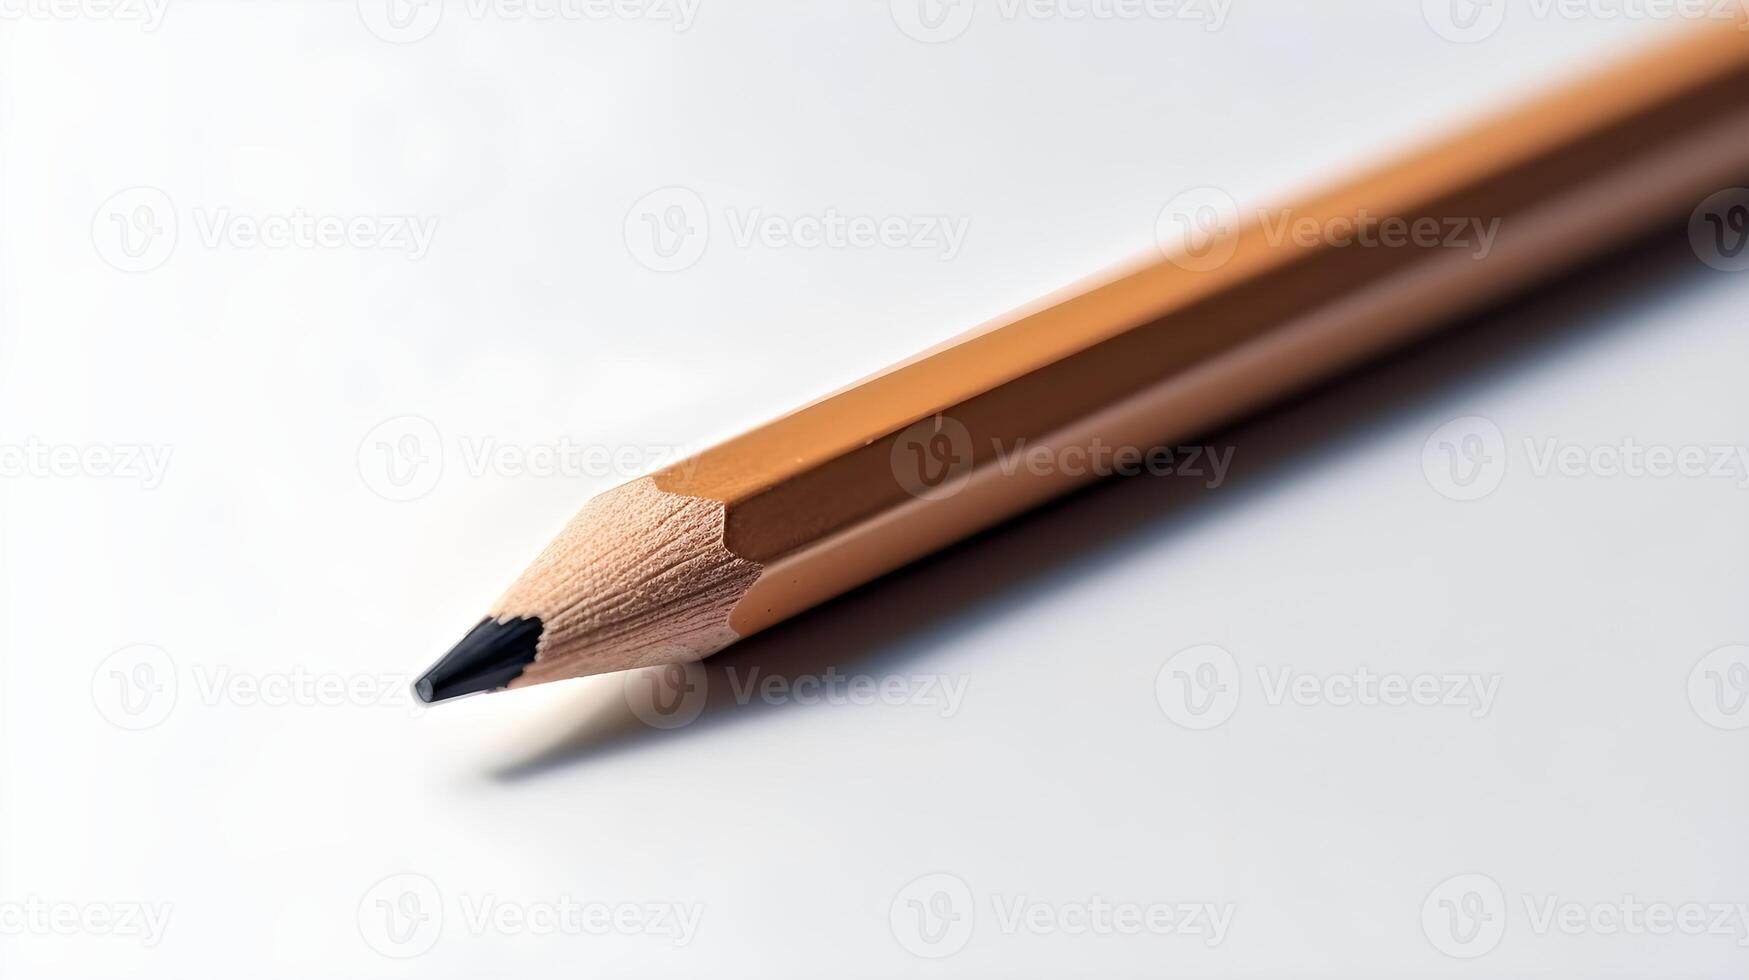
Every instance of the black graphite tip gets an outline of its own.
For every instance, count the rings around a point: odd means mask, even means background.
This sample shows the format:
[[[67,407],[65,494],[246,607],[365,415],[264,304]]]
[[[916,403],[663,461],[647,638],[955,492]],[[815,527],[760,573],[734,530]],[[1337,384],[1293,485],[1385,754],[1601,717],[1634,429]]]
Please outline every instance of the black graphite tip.
[[[438,703],[471,694],[503,688],[522,673],[534,660],[543,625],[539,618],[514,618],[502,622],[488,618],[475,627],[465,638],[426,672],[415,684],[416,695],[425,703]]]

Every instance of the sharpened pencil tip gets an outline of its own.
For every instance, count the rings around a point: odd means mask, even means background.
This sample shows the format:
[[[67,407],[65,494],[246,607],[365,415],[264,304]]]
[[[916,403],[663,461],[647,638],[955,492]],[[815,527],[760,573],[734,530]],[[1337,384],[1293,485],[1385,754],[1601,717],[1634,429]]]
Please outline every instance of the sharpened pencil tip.
[[[415,692],[422,701],[428,704],[450,700],[472,694],[501,689],[518,677],[535,658],[543,624],[538,618],[518,618],[502,621],[488,618],[475,627],[465,638],[415,682]]]

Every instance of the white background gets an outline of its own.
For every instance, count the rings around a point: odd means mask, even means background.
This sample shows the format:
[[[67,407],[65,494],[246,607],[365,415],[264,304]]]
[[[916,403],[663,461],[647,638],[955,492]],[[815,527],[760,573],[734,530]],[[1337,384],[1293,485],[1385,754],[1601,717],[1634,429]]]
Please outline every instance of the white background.
[[[918,39],[905,2],[705,0],[684,31],[661,14],[554,20],[453,0],[394,32],[376,2],[172,2],[153,26],[12,3],[0,28],[0,494],[0,975],[11,977],[946,976],[1742,976],[1749,957],[1744,922],[1717,936],[1538,928],[1547,905],[1749,903],[1749,715],[1734,698],[1749,638],[1746,476],[1642,477],[1537,469],[1545,447],[1749,446],[1749,275],[1709,270],[1678,240],[1212,440],[1235,460],[1218,489],[1193,476],[1132,481],[1087,493],[715,659],[700,718],[670,731],[641,723],[614,677],[412,711],[402,686],[460,636],[581,501],[676,452],[708,443],[1154,245],[1155,217],[1181,190],[1214,185],[1247,202],[1275,199],[1683,25],[1513,8],[1491,36],[1451,41],[1410,1],[1235,2],[1216,27],[1204,5],[1170,18],[1046,19],[984,3],[941,44]],[[742,244],[734,230],[753,213],[788,221],[827,214],[970,223],[960,250]],[[1379,675],[1478,675],[1498,688],[1491,705],[1344,705],[1272,699],[1260,676],[1351,677],[1363,667]],[[1066,916],[1095,899],[1137,906],[1211,903],[1233,915],[1224,936],[1067,934],[1003,921],[1017,901]],[[531,935],[471,916],[488,903],[522,913],[564,901],[701,910],[687,944],[644,928]],[[958,707],[735,698],[728,671],[789,679],[866,674],[924,700],[923,676],[965,685]],[[233,236],[299,210],[374,229],[408,216],[437,228],[423,255],[367,240],[266,248]],[[32,905],[119,913],[136,902],[170,910],[158,941],[30,918]],[[1224,724],[1192,731],[1169,659],[1207,644]],[[648,226],[678,200],[693,206],[698,262],[677,273],[649,269]],[[625,471],[529,475],[513,464],[563,442],[623,453]],[[912,901],[959,916],[941,944],[922,941]],[[171,455],[150,479],[116,462],[138,446]]]

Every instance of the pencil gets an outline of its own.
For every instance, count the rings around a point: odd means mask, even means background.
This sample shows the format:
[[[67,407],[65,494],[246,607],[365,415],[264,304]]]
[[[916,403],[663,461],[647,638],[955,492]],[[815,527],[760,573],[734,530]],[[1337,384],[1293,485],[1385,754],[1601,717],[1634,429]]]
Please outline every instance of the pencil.
[[[483,621],[416,683],[426,702],[592,674],[698,659],[1116,469],[1116,465],[1012,465],[1018,447],[1035,460],[1120,461],[1230,421],[1600,257],[1631,239],[1655,232],[1749,171],[1749,25],[1740,20],[1678,39],[1288,208],[1239,221],[1228,215],[1154,261],[997,321],[674,465],[594,497],[490,609]]]

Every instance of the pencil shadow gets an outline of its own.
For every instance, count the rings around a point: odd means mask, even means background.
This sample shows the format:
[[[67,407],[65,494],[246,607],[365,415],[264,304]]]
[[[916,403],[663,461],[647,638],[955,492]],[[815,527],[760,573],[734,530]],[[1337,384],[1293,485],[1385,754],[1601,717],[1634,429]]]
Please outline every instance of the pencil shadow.
[[[1196,479],[1137,477],[1105,482],[1043,507],[747,640],[698,666],[661,669],[627,680],[625,697],[596,698],[571,730],[542,736],[529,755],[489,773],[496,781],[517,782],[617,753],[672,745],[797,706],[796,701],[749,696],[750,677],[785,684],[831,673],[882,676],[900,672],[1006,605],[1019,604],[1088,568],[1149,548],[1252,501],[1257,495],[1320,465],[1320,459],[1425,404],[1537,369],[1633,319],[1614,315],[1659,302],[1714,273],[1697,262],[1684,236],[1665,235],[1624,250],[1531,296],[1196,442],[1234,449],[1231,468],[1217,490]]]

